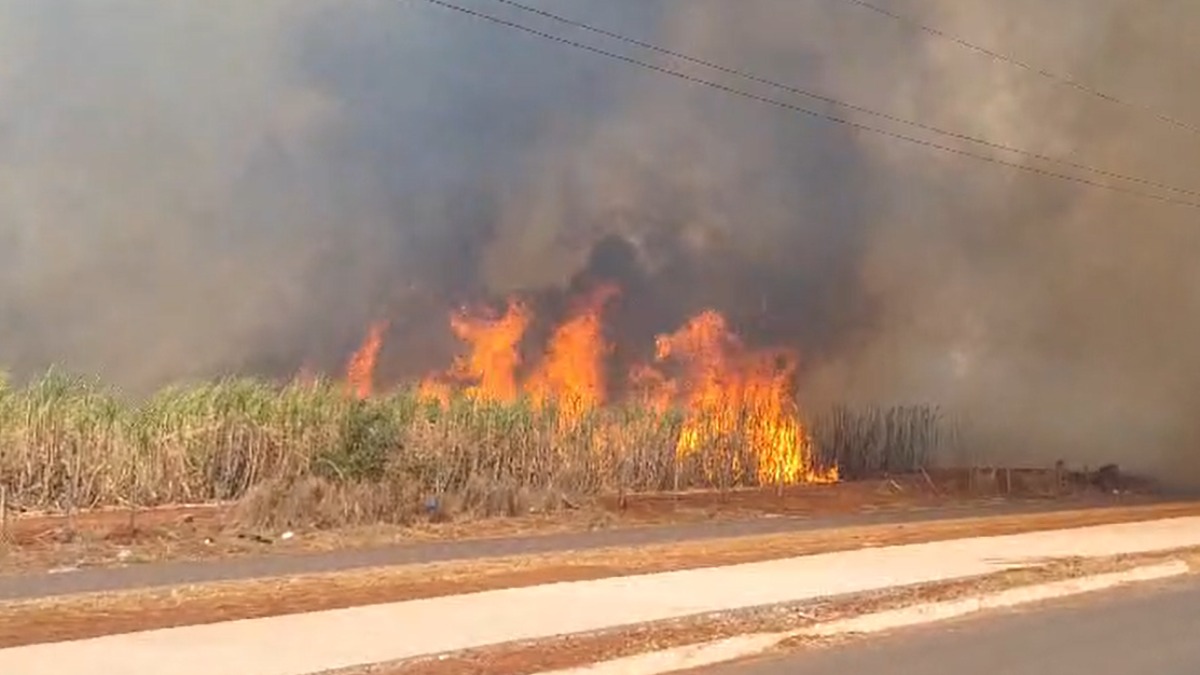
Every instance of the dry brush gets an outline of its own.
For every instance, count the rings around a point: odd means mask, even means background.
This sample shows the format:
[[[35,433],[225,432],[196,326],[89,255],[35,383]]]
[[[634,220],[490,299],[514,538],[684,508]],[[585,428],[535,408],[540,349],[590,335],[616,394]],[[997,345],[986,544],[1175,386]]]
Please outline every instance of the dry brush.
[[[551,405],[476,402],[459,396],[445,405],[404,389],[361,400],[347,394],[344,384],[328,381],[275,384],[253,379],[234,379],[170,388],[144,400],[132,401],[94,381],[53,372],[26,385],[0,384],[0,481],[13,508],[57,511],[103,507],[239,501],[253,520],[321,525],[401,521],[464,512],[497,516],[553,508],[594,494],[754,486],[756,457],[740,424],[682,458],[676,453],[683,416],[634,406],[609,406],[566,418]],[[935,408],[914,407],[859,411],[843,408],[810,420],[816,463],[843,467],[843,477],[911,471],[931,460],[945,439],[945,420]]]

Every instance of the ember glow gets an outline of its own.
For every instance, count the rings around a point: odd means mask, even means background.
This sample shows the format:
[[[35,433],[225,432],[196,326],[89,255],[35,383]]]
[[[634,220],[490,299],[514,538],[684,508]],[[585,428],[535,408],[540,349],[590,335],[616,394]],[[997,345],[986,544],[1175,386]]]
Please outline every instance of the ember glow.
[[[681,461],[707,448],[732,459],[734,473],[751,473],[763,484],[825,483],[838,481],[837,468],[819,469],[814,460],[813,445],[792,392],[799,358],[789,350],[754,350],[745,346],[718,311],[707,310],[694,317],[674,333],[657,336],[654,362],[635,366],[619,390],[657,413],[677,412],[683,419],[675,451]],[[522,344],[535,317],[528,304],[517,298],[509,299],[503,312],[461,309],[450,316],[450,327],[465,348],[448,369],[425,378],[418,387],[421,397],[447,404],[455,393],[480,402],[510,403],[525,397],[538,409],[553,402],[562,424],[577,424],[589,411],[610,403],[611,384],[606,379],[606,360],[612,349],[604,334],[604,311],[619,294],[617,287],[602,286],[577,299],[563,321],[552,332],[540,357],[526,369],[521,358]],[[371,394],[371,375],[383,330],[377,324],[353,362],[348,377],[355,392],[363,397]],[[751,454],[738,455],[736,448],[749,448]]]

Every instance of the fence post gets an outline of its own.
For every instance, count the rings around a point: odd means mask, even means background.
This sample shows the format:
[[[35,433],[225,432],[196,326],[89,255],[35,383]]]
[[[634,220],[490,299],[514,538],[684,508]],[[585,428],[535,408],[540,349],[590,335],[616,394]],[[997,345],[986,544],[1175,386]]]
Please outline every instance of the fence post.
[[[0,484],[0,543],[5,543],[9,541],[8,522],[7,484]]]
[[[673,455],[673,492],[675,496],[677,500],[680,487],[680,464],[681,460],[677,448]]]
[[[136,529],[138,502],[138,498],[136,464],[134,471],[131,477],[131,485],[129,499],[129,526],[130,536],[133,537],[136,535]]]
[[[128,495],[129,507],[129,521],[128,523],[131,539],[135,537],[137,532],[136,528],[139,493],[138,471],[139,463],[139,449],[135,444],[130,454],[130,494]]]
[[[71,466],[68,478],[66,521],[66,532],[68,541],[74,541],[76,534],[76,506],[79,476],[81,472],[81,458],[78,443],[71,443]]]

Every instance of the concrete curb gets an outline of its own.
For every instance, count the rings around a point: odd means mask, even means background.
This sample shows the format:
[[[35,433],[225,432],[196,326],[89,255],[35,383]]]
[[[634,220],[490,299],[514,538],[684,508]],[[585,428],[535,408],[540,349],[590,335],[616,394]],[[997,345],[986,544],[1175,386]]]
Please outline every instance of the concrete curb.
[[[985,595],[935,603],[930,603],[870,614],[832,622],[801,631],[799,635],[818,637],[829,637],[853,634],[868,634],[956,618],[987,610],[1009,608],[1025,604],[1103,590],[1134,583],[1164,579],[1188,573],[1191,569],[1185,561],[1177,560],[1159,564],[1139,567],[1124,571],[1076,578],[1008,589]]]
[[[0,672],[19,672],[28,675],[60,675],[66,662],[77,675],[160,675],[165,658],[176,675],[210,675],[214,667],[260,675],[304,675],[373,664],[390,664],[510,645],[526,645],[558,636],[597,634],[636,626],[781,605],[794,605],[899,588],[966,580],[1065,559],[1110,559],[1122,556],[1158,555],[1160,560],[1173,558],[1171,551],[1200,547],[1200,516],[839,551],[714,567],[507,588],[295,614],[122,633],[74,641],[43,643],[0,649]]]
[[[546,672],[538,675],[661,675],[760,655],[787,639],[797,637],[827,637],[875,633],[947,620],[985,611],[1062,598],[1143,582],[1166,579],[1189,573],[1191,568],[1185,561],[1176,560],[1123,571],[1018,587],[984,595],[948,601],[921,604],[834,621],[795,631],[750,634],[637,655],[586,666]]]

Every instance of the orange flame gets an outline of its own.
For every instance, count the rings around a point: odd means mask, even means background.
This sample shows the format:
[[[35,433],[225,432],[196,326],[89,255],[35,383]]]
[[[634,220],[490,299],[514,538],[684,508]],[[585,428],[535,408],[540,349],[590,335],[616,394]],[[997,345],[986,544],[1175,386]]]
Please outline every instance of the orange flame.
[[[678,387],[676,382],[667,378],[664,374],[652,367],[642,364],[633,367],[628,375],[635,394],[646,407],[660,414],[666,413],[678,394]]]
[[[419,384],[417,394],[418,398],[422,400],[436,402],[444,406],[449,404],[453,390],[451,385],[435,377],[428,377]]]
[[[351,358],[347,366],[346,380],[351,391],[357,398],[362,399],[370,397],[373,392],[374,373],[379,353],[382,346],[383,336],[387,328],[387,322],[378,322],[371,325],[363,343]]]
[[[790,388],[797,366],[795,355],[785,351],[750,351],[731,333],[723,316],[709,309],[695,317],[676,333],[656,339],[656,361],[678,361],[685,367],[682,387],[663,377],[659,381],[670,386],[672,391],[658,393],[659,400],[681,390],[684,394],[685,419],[676,448],[678,456],[685,457],[708,445],[728,444],[736,433],[742,433],[756,455],[758,480],[763,483],[832,482],[837,480],[836,467],[820,472],[813,466],[811,441],[801,421]]]
[[[554,331],[545,356],[539,367],[526,384],[526,390],[539,406],[552,400],[561,406],[560,412],[568,423],[576,422],[588,411],[604,403],[606,384],[604,373],[604,359],[611,347],[604,340],[601,314],[606,304],[619,292],[616,286],[600,287],[578,303],[567,320]]]
[[[629,384],[645,405],[663,414],[676,405],[685,416],[675,450],[681,460],[707,447],[751,449],[753,466],[741,466],[737,453],[731,453],[735,472],[750,471],[763,485],[838,481],[836,466],[826,470],[815,467],[811,437],[801,419],[792,388],[799,359],[787,350],[751,350],[741,343],[721,314],[710,310],[695,316],[676,332],[656,338],[655,364],[636,367],[629,374]],[[605,285],[581,299],[551,335],[545,353],[528,379],[520,383],[521,345],[533,317],[526,303],[510,298],[502,315],[461,310],[450,315],[451,329],[467,348],[446,373],[426,378],[418,387],[421,398],[447,403],[456,389],[479,401],[510,402],[525,392],[538,406],[553,401],[559,405],[560,421],[569,425],[580,420],[586,412],[606,403],[605,359],[610,349],[603,336],[602,311],[619,290]],[[371,375],[380,346],[384,325],[376,324],[351,363],[347,379],[360,398],[371,394]],[[671,378],[663,369],[680,374]]]
[[[517,299],[511,299],[503,316],[474,315],[464,308],[451,316],[451,327],[456,336],[470,347],[468,352],[457,358],[445,377],[435,376],[426,379],[420,386],[421,396],[445,402],[449,399],[452,384],[467,384],[465,394],[475,400],[501,402],[516,400],[518,394],[516,371],[521,362],[519,346],[532,317],[527,307]]]

